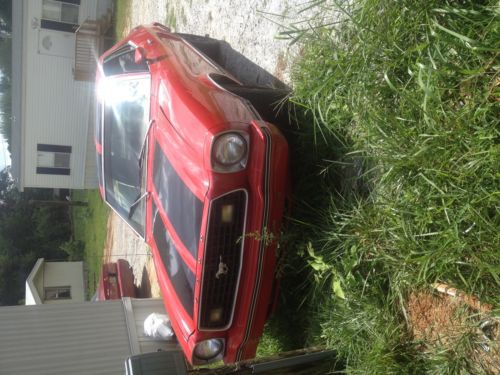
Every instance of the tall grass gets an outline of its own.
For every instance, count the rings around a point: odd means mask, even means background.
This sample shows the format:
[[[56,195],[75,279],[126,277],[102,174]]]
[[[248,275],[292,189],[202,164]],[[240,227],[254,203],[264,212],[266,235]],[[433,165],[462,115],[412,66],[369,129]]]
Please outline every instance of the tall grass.
[[[405,301],[409,291],[427,287],[434,282],[446,282],[498,307],[500,259],[500,186],[499,67],[500,13],[498,1],[410,1],[355,0],[351,1],[316,1],[315,5],[328,26],[315,25],[307,30],[292,29],[287,32],[304,45],[294,73],[295,102],[310,120],[310,124],[302,124],[291,147],[302,159],[295,162],[296,180],[296,201],[293,222],[295,257],[289,261],[309,274],[309,305],[314,314],[310,321],[311,336],[335,348],[350,373],[395,373],[418,372],[451,373],[481,370],[471,359],[465,345],[445,349],[438,355],[425,355],[409,335]]]
[[[84,259],[87,269],[87,275],[88,279],[87,292],[89,296],[92,296],[96,290],[103,260],[103,249],[105,245],[107,233],[107,220],[109,213],[109,209],[102,200],[98,190],[74,190],[72,193],[72,200],[87,202],[88,205],[83,207],[72,207],[73,234],[74,240],[84,242]]]
[[[127,29],[125,31],[127,24],[129,17],[130,19],[130,14],[132,10],[131,5],[132,7],[131,0],[114,0],[114,33],[115,37],[119,40],[126,36]]]

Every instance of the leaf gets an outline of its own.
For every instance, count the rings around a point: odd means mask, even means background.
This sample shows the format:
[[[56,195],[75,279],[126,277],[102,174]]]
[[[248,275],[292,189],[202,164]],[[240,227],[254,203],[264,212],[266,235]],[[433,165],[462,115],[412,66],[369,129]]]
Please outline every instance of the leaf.
[[[345,295],[343,289],[342,290],[340,279],[334,277],[332,285],[332,289],[335,295],[340,298],[343,299],[345,299]]]
[[[313,262],[309,262],[309,263],[314,270],[322,273],[328,270],[329,267],[325,264],[326,263],[315,261],[311,261]]]
[[[331,267],[330,265],[329,265],[324,261],[322,256],[319,256],[315,255],[314,250],[311,243],[308,243],[307,250],[307,251],[309,255],[312,259],[307,261],[310,266],[316,271],[319,272],[318,278],[319,277],[321,277],[324,272],[328,271]]]
[[[441,25],[434,19],[433,22],[435,26],[436,26],[443,31],[457,38],[466,43],[473,44],[475,44],[476,41],[466,36],[449,29]]]

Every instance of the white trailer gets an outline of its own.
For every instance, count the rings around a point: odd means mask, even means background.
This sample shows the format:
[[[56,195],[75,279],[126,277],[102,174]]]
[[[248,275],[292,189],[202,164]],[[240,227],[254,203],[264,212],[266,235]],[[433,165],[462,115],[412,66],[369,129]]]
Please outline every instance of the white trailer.
[[[59,304],[0,307],[0,374],[5,375],[52,375],[83,374],[102,375],[125,374],[124,362],[129,356],[144,353],[161,351],[182,352],[176,341],[159,341],[146,336],[143,331],[143,323],[146,317],[153,312],[165,314],[165,309],[161,299],[138,299],[124,298],[120,300],[74,303],[63,305]]]

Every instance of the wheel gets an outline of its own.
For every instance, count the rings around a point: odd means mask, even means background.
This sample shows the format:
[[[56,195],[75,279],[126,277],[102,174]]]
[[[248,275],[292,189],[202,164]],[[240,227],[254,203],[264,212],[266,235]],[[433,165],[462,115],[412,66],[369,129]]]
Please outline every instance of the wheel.
[[[212,60],[217,63],[219,63],[221,53],[220,48],[221,41],[209,37],[190,34],[181,33],[176,34],[185,40],[199,51]]]
[[[290,94],[290,90],[266,87],[241,86],[234,84],[225,84],[223,87],[227,90],[239,96],[248,100],[253,106],[264,120],[279,126],[287,126],[290,124],[289,113],[289,103],[287,98]]]

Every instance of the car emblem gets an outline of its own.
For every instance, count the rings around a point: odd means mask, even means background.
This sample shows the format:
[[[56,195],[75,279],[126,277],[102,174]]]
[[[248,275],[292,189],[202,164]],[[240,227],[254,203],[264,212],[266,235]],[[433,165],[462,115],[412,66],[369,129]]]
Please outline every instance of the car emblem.
[[[227,274],[229,269],[227,265],[222,261],[222,256],[220,256],[220,261],[218,266],[218,270],[215,276],[218,279],[222,276]]]

